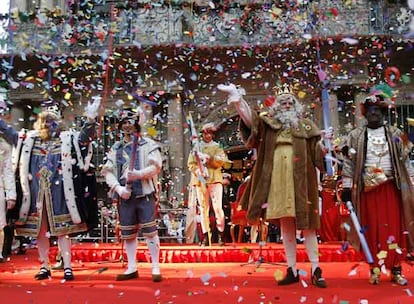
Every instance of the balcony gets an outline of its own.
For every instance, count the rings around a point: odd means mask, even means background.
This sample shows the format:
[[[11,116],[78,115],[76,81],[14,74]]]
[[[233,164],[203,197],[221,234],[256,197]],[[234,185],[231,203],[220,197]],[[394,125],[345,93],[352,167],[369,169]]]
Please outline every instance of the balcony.
[[[389,35],[404,38],[410,35],[409,24],[413,14],[407,6],[407,1],[334,1],[330,0],[314,1],[253,1],[215,1],[139,1],[83,1],[75,7],[46,9],[42,8],[24,12],[12,7],[10,17],[12,22],[8,25],[8,14],[0,17],[2,30],[1,45],[7,47],[7,53],[16,54],[31,53],[54,54],[76,53],[85,54],[98,53],[115,47],[135,45],[143,48],[155,45],[173,45],[190,44],[199,47],[256,45],[268,45],[286,43],[291,44],[305,42],[312,38],[381,35]],[[11,33],[10,37],[3,33]]]

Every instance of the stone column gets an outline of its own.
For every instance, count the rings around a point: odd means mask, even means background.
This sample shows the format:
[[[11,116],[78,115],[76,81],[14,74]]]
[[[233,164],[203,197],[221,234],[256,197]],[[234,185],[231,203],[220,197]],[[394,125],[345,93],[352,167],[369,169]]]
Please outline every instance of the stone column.
[[[333,127],[334,131],[334,134],[337,135],[340,127],[339,124],[338,102],[338,99],[336,94],[332,92],[330,92],[329,95],[329,110],[330,126]]]
[[[31,113],[30,111],[25,112],[23,107],[17,107],[13,106],[15,107],[11,107],[10,113],[7,117],[6,121],[18,131],[23,128],[33,129],[33,122],[29,120],[29,117]]]
[[[184,154],[184,126],[182,107],[181,99],[178,94],[176,95],[172,94],[170,99],[168,102],[168,137],[169,165],[171,180],[171,184],[168,195],[174,208],[183,203],[184,199],[184,195],[183,190],[185,186],[184,181],[186,158]]]

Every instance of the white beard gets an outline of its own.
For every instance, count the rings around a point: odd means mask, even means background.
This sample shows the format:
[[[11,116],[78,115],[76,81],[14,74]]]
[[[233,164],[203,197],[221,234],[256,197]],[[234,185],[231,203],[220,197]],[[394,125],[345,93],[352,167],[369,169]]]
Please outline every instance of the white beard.
[[[285,129],[292,127],[297,127],[299,124],[299,119],[298,114],[295,110],[292,110],[288,111],[281,111],[277,112],[274,116],[276,120],[277,120],[282,124]]]

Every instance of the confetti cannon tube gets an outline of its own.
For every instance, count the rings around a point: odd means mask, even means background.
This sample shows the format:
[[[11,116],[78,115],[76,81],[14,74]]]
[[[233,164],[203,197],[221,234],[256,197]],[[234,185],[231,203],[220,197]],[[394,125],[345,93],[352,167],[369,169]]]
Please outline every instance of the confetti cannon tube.
[[[362,231],[361,228],[359,221],[354,209],[353,205],[351,201],[347,201],[346,204],[347,207],[350,212],[350,216],[355,228],[358,234],[363,252],[364,252],[366,259],[369,264],[373,264],[374,262],[372,255],[367,243],[365,236]]]
[[[325,87],[322,91],[323,116],[324,126],[325,130],[328,130],[330,126],[330,118],[329,99],[329,95],[328,91]],[[324,140],[325,144],[329,151],[327,156],[325,157],[326,167],[326,172],[328,176],[332,176],[334,175],[334,171],[332,161],[332,149],[333,151],[331,139],[329,139],[325,138]]]

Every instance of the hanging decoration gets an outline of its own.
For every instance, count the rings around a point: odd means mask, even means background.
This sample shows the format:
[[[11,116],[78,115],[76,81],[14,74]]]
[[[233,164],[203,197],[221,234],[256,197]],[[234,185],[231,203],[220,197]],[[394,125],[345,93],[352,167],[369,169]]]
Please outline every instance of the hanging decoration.
[[[400,72],[398,68],[394,66],[390,67],[387,67],[384,74],[386,81],[391,87],[393,87],[397,86],[398,81],[400,80],[401,76]]]

